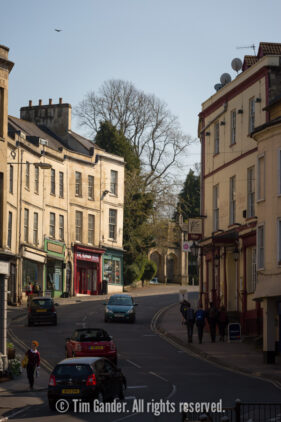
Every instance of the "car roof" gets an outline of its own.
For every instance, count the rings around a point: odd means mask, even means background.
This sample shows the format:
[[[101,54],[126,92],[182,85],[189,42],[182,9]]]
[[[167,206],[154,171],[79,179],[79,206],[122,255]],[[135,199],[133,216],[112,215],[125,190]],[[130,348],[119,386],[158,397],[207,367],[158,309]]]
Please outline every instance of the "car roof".
[[[72,358],[64,359],[57,364],[57,365],[76,364],[90,364],[90,365],[103,358],[99,357],[74,357],[76,358]]]
[[[93,330],[102,331],[106,332],[106,330],[102,328],[88,327],[86,328],[80,328],[73,330],[76,331],[88,331]]]
[[[111,295],[109,299],[113,297],[119,298],[120,297],[126,297],[131,298],[133,297],[127,294],[113,294],[115,295]]]
[[[38,297],[40,296],[36,297],[33,297],[32,300],[53,300],[53,299],[49,297],[44,297],[42,296]]]

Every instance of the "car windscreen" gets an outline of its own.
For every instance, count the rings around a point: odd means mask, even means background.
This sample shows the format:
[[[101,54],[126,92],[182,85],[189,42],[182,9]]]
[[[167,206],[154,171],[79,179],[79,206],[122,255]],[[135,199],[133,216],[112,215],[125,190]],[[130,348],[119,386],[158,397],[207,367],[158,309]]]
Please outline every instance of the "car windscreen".
[[[127,306],[132,306],[133,304],[133,302],[131,298],[127,297],[114,297],[109,299],[108,305],[112,305]]]
[[[45,308],[49,309],[53,307],[53,301],[50,299],[33,299],[31,303],[31,307],[34,308]]]
[[[57,365],[54,370],[53,373],[56,377],[60,378],[69,377],[86,377],[92,373],[93,372],[89,364],[66,364],[64,365]]]
[[[110,339],[109,335],[104,331],[103,330],[93,329],[89,329],[85,330],[78,330],[74,333],[73,338],[75,341],[84,342],[88,342],[105,341],[109,341]]]

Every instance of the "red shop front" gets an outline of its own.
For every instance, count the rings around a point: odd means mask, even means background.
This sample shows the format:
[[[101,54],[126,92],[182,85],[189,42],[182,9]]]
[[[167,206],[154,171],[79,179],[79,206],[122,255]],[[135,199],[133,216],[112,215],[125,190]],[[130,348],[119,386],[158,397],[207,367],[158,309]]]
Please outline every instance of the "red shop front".
[[[85,248],[81,246],[74,246],[74,288],[75,294],[81,294],[96,295],[100,293],[101,289],[102,265],[102,259],[101,261],[102,254],[106,251],[98,249]]]

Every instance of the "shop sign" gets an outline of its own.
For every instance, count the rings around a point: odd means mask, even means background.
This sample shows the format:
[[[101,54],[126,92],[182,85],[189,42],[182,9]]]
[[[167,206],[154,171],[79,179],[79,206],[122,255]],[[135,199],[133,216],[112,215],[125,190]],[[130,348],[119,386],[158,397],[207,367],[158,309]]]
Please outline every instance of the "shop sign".
[[[0,262],[0,274],[1,274],[9,275],[10,271],[9,273],[9,262],[1,261]]]
[[[47,242],[47,250],[51,252],[54,252],[59,254],[63,254],[63,247],[62,245],[49,242]]]
[[[202,233],[202,219],[200,218],[190,218],[188,221],[188,233],[190,234],[194,234],[201,235]]]
[[[79,260],[83,260],[93,262],[99,262],[99,255],[88,254],[86,253],[77,252],[76,254],[76,258]]]

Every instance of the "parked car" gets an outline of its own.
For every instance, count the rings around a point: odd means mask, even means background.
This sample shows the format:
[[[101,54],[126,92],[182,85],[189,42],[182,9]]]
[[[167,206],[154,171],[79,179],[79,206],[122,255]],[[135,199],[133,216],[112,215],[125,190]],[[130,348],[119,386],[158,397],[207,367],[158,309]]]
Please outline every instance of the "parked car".
[[[99,357],[82,357],[78,358],[64,359],[56,365],[49,378],[48,391],[48,400],[50,409],[55,410],[56,401],[62,398],[66,400],[71,400],[75,398],[79,398],[85,401],[97,399],[101,402],[111,400],[117,397],[124,400],[124,394],[127,384],[126,379],[121,370],[107,359]]]
[[[129,295],[125,294],[119,295],[121,294],[116,294],[109,297],[108,303],[104,303],[105,307],[105,312],[104,321],[106,322],[116,320],[123,320],[131,322],[135,322],[136,317],[135,310],[136,303],[134,303],[133,298]]]
[[[57,326],[57,315],[54,303],[52,299],[48,297],[36,297],[31,300],[29,304],[28,311],[28,326],[35,325],[33,324],[49,323]]]
[[[155,278],[151,279],[149,283],[152,284],[159,284],[158,278],[157,277],[153,277]]]
[[[71,337],[66,339],[65,350],[66,348],[66,357],[70,358],[75,356],[79,357],[88,356],[94,356],[105,357],[111,360],[116,364],[117,362],[117,349],[115,344],[112,338],[105,330],[97,328],[85,328],[81,329],[78,329],[74,331]]]

